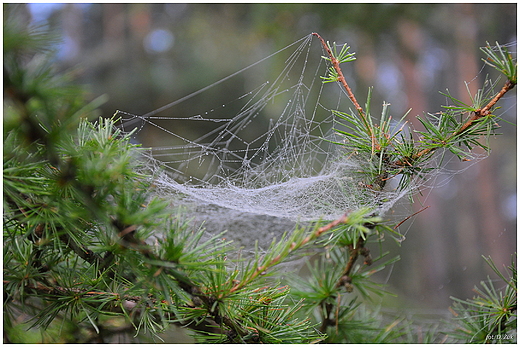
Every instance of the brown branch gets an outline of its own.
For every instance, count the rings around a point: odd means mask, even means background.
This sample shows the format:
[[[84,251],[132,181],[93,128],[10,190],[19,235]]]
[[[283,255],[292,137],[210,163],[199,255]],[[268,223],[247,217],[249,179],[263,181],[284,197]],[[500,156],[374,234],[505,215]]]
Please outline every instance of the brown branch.
[[[355,248],[353,244],[348,246],[349,254],[349,259],[343,271],[343,273],[336,285],[337,288],[344,286],[347,291],[350,292],[352,291],[351,279],[350,275],[355,263],[357,260],[360,254],[369,254],[368,249],[364,248],[365,240],[364,238],[360,236]],[[366,264],[372,264],[371,263]]]
[[[334,308],[332,303],[328,302],[322,302],[320,306],[322,317],[322,323],[319,329],[320,332],[325,333],[327,328],[327,327],[332,326],[337,324],[336,320],[331,319],[330,316],[333,309]]]
[[[60,286],[49,286],[44,284],[40,282],[28,282],[23,285],[25,289],[31,289],[36,291],[42,294],[51,295],[61,295],[71,293],[79,294],[83,296],[93,296],[102,295],[108,297],[113,297],[113,300],[123,299],[136,302],[141,300],[141,297],[137,296],[124,295],[122,296],[118,293],[98,291],[90,291],[80,288],[68,288]],[[7,280],[3,280],[3,284],[6,285],[13,283],[13,281]]]
[[[40,294],[52,296],[72,294],[71,293],[85,297],[94,296],[104,296],[114,301],[124,300],[122,303],[123,309],[131,311],[138,309],[136,304],[144,298],[140,296],[128,295],[122,295],[118,293],[101,291],[86,290],[82,288],[68,288],[60,286],[52,286],[46,285],[40,282],[27,282],[23,284],[24,288],[34,290]],[[181,322],[174,320],[173,323],[182,327],[187,327],[200,332],[204,332],[216,334],[226,334],[227,332],[219,328],[215,322],[208,319],[201,322]],[[146,298],[147,302],[153,305],[159,303],[159,300],[149,296]],[[14,282],[7,280],[3,280],[4,287]],[[112,307],[111,312],[120,312],[116,307]],[[185,305],[187,307],[192,308],[195,306]],[[112,306],[104,306],[106,308]]]
[[[489,116],[491,112],[491,108],[510,90],[514,88],[516,84],[512,81],[508,80],[502,88],[488,104],[482,108],[474,111],[472,116],[456,131],[445,141],[448,141],[461,134],[468,129],[474,125],[476,121],[486,116]],[[437,147],[429,147],[431,148],[426,148],[413,155],[412,159],[416,160],[434,151]],[[394,164],[398,166],[406,166],[406,162],[402,160],[397,160]]]
[[[343,216],[338,219],[329,223],[326,225],[317,229],[317,231],[313,234],[314,238],[314,239],[318,237],[322,234],[339,225],[347,223],[349,218],[348,217],[347,213],[346,212]],[[304,241],[308,239],[306,237],[306,239]]]
[[[308,236],[304,239],[298,244],[292,243],[287,251],[287,255],[300,248],[304,246],[310,242],[316,239],[321,235],[326,232],[339,225],[347,223],[349,219],[347,213],[346,213],[339,218],[331,222],[326,225],[316,229],[312,234]],[[230,289],[229,293],[233,293],[241,289],[246,285],[264,273],[270,268],[278,264],[282,261],[281,255],[277,255],[272,261],[267,264],[258,267],[253,274],[246,279],[236,284]]]
[[[405,218],[400,222],[393,227],[395,229],[397,228],[409,219],[414,216],[422,212],[431,206],[425,206],[425,207],[418,211]]]
[[[73,251],[81,258],[87,262],[91,264],[97,263],[101,263],[102,259],[100,256],[91,250],[75,242],[67,233],[68,232],[63,231],[59,236],[60,241],[61,241]]]
[[[359,257],[361,255],[365,257],[365,265],[371,266],[372,262],[372,259],[370,255],[370,251],[364,247],[365,243],[365,239],[360,235],[355,248],[352,244],[348,246],[349,255],[349,259],[343,271],[342,275],[336,284],[336,288],[344,287],[347,292],[353,292],[352,280],[350,276],[355,263]],[[332,311],[332,304],[322,301],[321,303],[322,323],[319,329],[321,332],[325,333],[328,326],[337,326],[338,322],[337,319],[331,319],[330,315]],[[373,228],[376,226],[370,223],[369,228]],[[339,302],[336,307],[339,309]]]
[[[474,112],[472,117],[463,125],[462,125],[460,129],[451,136],[455,136],[459,135],[474,124],[474,122],[481,118],[490,115],[491,109],[509,90],[513,89],[515,85],[512,81],[508,80],[496,96],[484,107]]]
[[[341,70],[340,63],[333,54],[327,44],[321,36],[317,33],[311,33],[315,36],[321,41],[323,47],[327,53],[335,70],[338,75],[338,80],[344,88],[349,98],[354,105],[365,126],[368,135],[370,136],[372,144],[372,154],[376,150],[380,150],[380,145],[376,143],[376,139],[374,135],[373,131],[369,124],[367,117],[348,84]]]
[[[345,78],[340,67],[340,63],[333,54],[328,46],[324,40],[319,34],[315,32],[311,34],[315,36],[321,41],[322,45],[328,54],[332,64],[338,75],[338,80],[346,90],[348,96],[361,116],[364,117],[364,112],[354,95]]]

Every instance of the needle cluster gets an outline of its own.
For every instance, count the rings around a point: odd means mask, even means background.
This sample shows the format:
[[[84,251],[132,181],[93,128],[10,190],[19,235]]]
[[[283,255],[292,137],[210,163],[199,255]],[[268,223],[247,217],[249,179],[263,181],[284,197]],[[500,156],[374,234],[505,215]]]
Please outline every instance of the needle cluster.
[[[401,319],[386,320],[362,300],[386,294],[384,288],[371,280],[371,276],[399,259],[384,253],[373,256],[369,247],[381,245],[386,235],[399,239],[400,235],[369,208],[346,212],[337,220],[316,222],[285,234],[265,251],[256,250],[252,256],[237,255],[224,235],[209,237],[184,217],[181,206],[153,196],[154,179],[141,159],[139,147],[131,143],[130,135],[119,132],[114,126],[117,119],[99,119],[96,109],[102,99],[86,104],[84,90],[71,85],[67,77],[56,72],[49,62],[48,35],[39,29],[22,27],[7,19],[4,25],[4,198],[3,230],[4,342],[17,342],[16,325],[22,313],[30,318],[29,324],[44,330],[61,321],[61,335],[74,342],[103,341],[114,325],[126,325],[133,334],[142,337],[150,333],[156,337],[170,325],[175,324],[189,329],[197,341],[225,343],[410,342],[418,341],[413,325]],[[347,89],[357,113],[334,111],[345,123],[337,131],[347,140],[337,144],[345,147],[346,155],[363,155],[368,161],[362,173],[368,196],[382,190],[390,176],[402,175],[402,189],[414,177],[432,169],[423,163],[439,148],[446,148],[464,160],[473,146],[487,148],[479,140],[494,131],[497,118],[493,113],[500,94],[480,91],[472,105],[465,105],[450,97],[455,105],[423,122],[424,129],[416,133],[418,140],[403,131],[405,125],[392,123],[385,105],[378,125],[373,118],[368,103],[363,110],[351,92]],[[516,66],[508,52],[485,49],[487,62],[506,74],[508,90],[516,83]],[[346,46],[338,52],[329,45],[324,45],[332,66],[324,82],[338,81],[348,87],[338,64],[354,60]],[[309,276],[289,276],[278,271],[284,262],[310,253],[316,254],[315,262],[308,261]],[[498,321],[498,333],[504,333],[516,311],[516,302]],[[92,334],[79,338],[81,329],[91,330]],[[438,341],[439,337],[431,333],[428,342]],[[469,115],[462,123],[458,120],[461,115]]]

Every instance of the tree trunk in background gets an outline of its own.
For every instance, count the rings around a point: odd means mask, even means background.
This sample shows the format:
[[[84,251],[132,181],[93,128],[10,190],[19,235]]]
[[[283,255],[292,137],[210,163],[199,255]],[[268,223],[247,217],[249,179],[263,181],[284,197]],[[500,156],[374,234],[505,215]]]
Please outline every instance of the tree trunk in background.
[[[441,305],[450,303],[449,296],[471,297],[476,277],[484,280],[490,272],[481,255],[490,255],[499,267],[510,264],[510,252],[512,239],[503,234],[505,224],[499,203],[499,181],[491,178],[496,174],[497,157],[492,155],[474,166],[468,168],[468,163],[455,160],[448,167],[453,170],[464,170],[460,175],[453,178],[445,193],[441,189],[423,190],[424,196],[418,198],[413,209],[417,211],[427,205],[431,207],[417,215],[415,223],[407,234],[407,239],[402,245],[402,260],[397,266],[410,274],[411,281],[395,283],[403,288],[404,292],[418,300],[427,300]],[[452,4],[457,23],[452,24],[453,39],[448,50],[454,54],[448,59],[453,62],[452,69],[457,72],[448,76],[448,84],[456,97],[469,104],[471,100],[464,81],[469,82],[468,88],[473,97],[481,86],[486,75],[480,74],[480,51],[476,48],[483,45],[477,41],[478,27],[473,4]],[[426,38],[417,22],[404,19],[397,23],[397,30],[400,47],[398,50],[400,67],[404,82],[404,91],[408,98],[408,108],[412,108],[409,120],[417,130],[423,128],[414,116],[423,111],[436,111],[440,105],[430,105],[420,68],[419,57],[426,48]],[[452,197],[442,195],[453,190],[457,191]]]
[[[124,41],[125,31],[125,20],[124,11],[126,6],[123,4],[112,3],[114,4],[102,4],[103,10],[102,9],[103,19],[103,32],[104,36],[103,41],[107,45],[119,44]]]
[[[509,249],[506,237],[499,238],[504,229],[503,219],[498,202],[498,181],[491,178],[498,171],[494,170],[499,159],[493,155],[479,163],[475,177],[464,180],[461,192],[471,192],[471,194],[458,194],[463,199],[459,205],[457,196],[457,206],[461,206],[462,213],[471,215],[471,226],[457,229],[460,252],[454,253],[459,255],[458,264],[470,266],[474,274],[464,273],[463,282],[469,295],[473,286],[469,283],[469,279],[477,277],[485,278],[486,273],[492,273],[484,264],[481,255],[490,255],[498,267],[502,268],[502,264],[507,265],[510,261],[510,254],[504,251]],[[485,76],[479,76],[478,51],[474,48],[481,46],[477,40],[478,24],[475,17],[474,4],[457,4],[457,16],[459,24],[454,30],[457,50],[457,68],[460,72],[459,81],[472,81],[467,87],[474,96],[484,81]],[[460,84],[459,94],[464,102],[471,103],[465,85]],[[479,79],[473,81],[477,75]],[[469,253],[466,249],[474,251]],[[476,253],[475,250],[482,250]]]
[[[413,229],[406,235],[407,241],[402,245],[403,253],[403,260],[399,266],[409,267],[414,279],[406,284],[405,292],[419,300],[437,301],[447,299],[438,291],[434,291],[430,289],[439,287],[439,283],[444,283],[446,276],[446,265],[443,260],[446,259],[446,230],[443,225],[437,196],[426,191],[427,199],[422,198],[416,199],[413,210],[417,211],[424,207],[424,204],[431,206],[417,216]],[[412,110],[408,119],[415,129],[421,129],[421,124],[417,121],[416,116],[422,116],[421,112],[429,109],[428,100],[422,79],[420,67],[418,63],[421,52],[425,49],[425,39],[421,29],[417,22],[401,19],[398,24],[399,54],[400,69],[403,76],[405,92],[408,99],[407,109],[411,108]],[[429,293],[425,296],[420,294]]]
[[[474,285],[467,281],[470,278],[485,277],[480,265],[481,261],[480,252],[474,252],[483,248],[478,234],[481,217],[475,205],[477,190],[471,188],[471,184],[475,183],[477,177],[472,177],[481,167],[469,167],[462,175],[458,181],[460,187],[451,204],[458,207],[453,210],[454,229],[452,237],[457,240],[457,247],[452,254],[452,260],[454,267],[452,274],[456,280],[457,287],[453,289],[459,291],[460,295],[471,296],[471,290]],[[480,46],[476,41],[477,29],[471,4],[456,4],[455,9],[455,14],[459,24],[453,28],[454,32],[454,40],[456,71],[458,71],[456,88],[458,98],[467,104],[471,104],[470,94],[474,95],[480,87],[482,82],[480,78],[475,79],[478,75],[478,68],[476,63],[478,60],[476,47]],[[450,209],[446,208],[446,213],[450,213]]]

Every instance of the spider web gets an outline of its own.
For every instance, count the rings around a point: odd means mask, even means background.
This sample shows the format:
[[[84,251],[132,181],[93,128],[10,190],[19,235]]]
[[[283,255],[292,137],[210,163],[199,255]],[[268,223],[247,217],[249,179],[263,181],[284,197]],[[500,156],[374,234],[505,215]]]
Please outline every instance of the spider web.
[[[326,74],[327,66],[321,57],[323,53],[319,44],[308,35],[265,58],[195,92],[144,115],[137,115],[118,110],[118,115],[122,116],[121,127],[124,131],[138,130],[132,135],[148,149],[145,154],[156,179],[157,193],[167,197],[173,204],[185,207],[196,223],[204,222],[208,232],[228,231],[227,235],[243,245],[252,245],[256,239],[262,245],[269,245],[273,238],[293,229],[297,223],[337,219],[346,212],[365,207],[373,208],[375,213],[382,216],[410,190],[389,189],[372,195],[362,186],[358,178],[361,167],[359,160],[346,155],[344,147],[333,143],[343,140],[332,130],[339,126],[332,110],[349,110],[350,102],[340,87],[331,83],[323,84],[320,77]],[[261,81],[244,94],[225,95],[225,101],[213,101],[212,90],[233,90],[234,86],[244,80],[255,80],[272,69],[270,62],[281,57],[285,60],[284,69],[271,81]]]

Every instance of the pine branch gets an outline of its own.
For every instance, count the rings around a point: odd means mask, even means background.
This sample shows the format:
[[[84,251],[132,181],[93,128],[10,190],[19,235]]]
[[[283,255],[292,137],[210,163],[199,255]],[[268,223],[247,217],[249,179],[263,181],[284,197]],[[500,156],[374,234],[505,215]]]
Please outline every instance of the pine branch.
[[[474,124],[478,120],[483,117],[489,116],[491,114],[491,110],[495,105],[506,93],[514,88],[516,84],[509,79],[502,88],[485,107],[475,111],[472,117],[464,124],[461,127],[454,135],[455,136],[459,135]]]
[[[75,107],[83,102],[51,84],[46,78],[53,75],[47,72],[43,78],[23,75],[24,68],[11,58],[10,65],[3,64],[6,94],[13,106],[13,112],[24,126],[11,129],[13,134],[8,151],[13,160],[4,167],[14,174],[3,181],[7,184],[5,217],[11,224],[4,227],[4,291],[9,299],[37,298],[33,302],[46,304],[35,318],[37,326],[46,327],[58,316],[68,312],[76,323],[88,319],[95,329],[102,315],[117,313],[135,323],[135,330],[161,328],[172,322],[205,334],[206,341],[231,342],[298,342],[322,339],[306,319],[293,318],[303,305],[304,296],[288,297],[289,288],[279,283],[264,283],[259,280],[278,265],[328,233],[331,237],[323,243],[333,256],[333,265],[324,262],[321,271],[311,269],[318,284],[311,295],[320,309],[322,333],[334,325],[339,333],[346,322],[356,324],[353,314],[357,306],[353,300],[347,304],[341,300],[356,287],[365,299],[369,290],[376,292],[367,278],[390,262],[366,271],[356,265],[364,256],[364,265],[369,266],[373,263],[367,245],[370,237],[384,228],[378,216],[366,208],[350,212],[323,226],[317,223],[313,229],[298,228],[273,245],[261,256],[259,251],[248,265],[226,260],[224,253],[230,251],[214,238],[202,242],[203,233],[172,217],[167,202],[158,202],[152,198],[151,178],[140,174],[129,137],[113,129],[114,120],[101,120],[93,125],[81,120],[78,127],[73,119],[88,113],[88,109]],[[325,82],[339,82],[359,114],[350,122],[360,135],[355,149],[382,163],[372,181],[365,184],[365,188],[381,192],[387,179],[398,169],[414,165],[414,161],[427,156],[429,151],[417,156],[420,151],[397,155],[388,151],[396,137],[389,129],[391,118],[382,115],[381,126],[373,125],[368,101],[365,112],[360,106],[341,71],[340,64],[354,59],[345,45],[339,53],[316,33],[332,64]],[[465,133],[482,118],[489,116],[496,103],[515,83],[511,83],[459,128],[450,128],[451,140]],[[73,124],[79,130],[71,136],[62,124]],[[354,328],[360,331],[369,326],[369,318],[363,317],[364,328]],[[500,320],[499,329],[507,328],[506,321]],[[512,72],[513,68],[502,64],[500,68]],[[384,333],[395,328],[395,320]],[[24,78],[16,81],[17,72]],[[30,84],[34,89],[23,89]]]
[[[318,238],[323,234],[342,224],[345,224],[349,222],[348,212],[346,213],[339,218],[321,227],[317,228],[309,235],[301,240],[291,243],[287,242],[287,246],[284,247],[283,251],[267,263],[259,267],[247,278],[236,284],[229,292],[230,294],[240,290],[260,276],[265,273],[268,269],[281,263],[284,259],[297,250],[300,249]]]
[[[446,144],[452,139],[462,134],[473,126],[481,119],[491,114],[491,110],[500,99],[509,91],[514,88],[516,84],[509,79],[502,88],[493,98],[487,105],[479,109],[474,111],[472,116],[466,122],[462,124],[458,130],[454,132],[451,136],[446,139]],[[440,147],[428,147],[413,155],[412,160],[418,160],[434,151]],[[410,164],[406,160],[408,159],[399,159],[392,164],[399,167],[409,166]]]
[[[25,281],[23,285],[25,289],[33,290],[39,294],[46,296],[50,299],[63,296],[74,295],[77,299],[92,297],[90,298],[103,299],[105,303],[112,302],[119,305],[103,305],[104,309],[108,312],[118,312],[122,310],[132,313],[136,316],[138,312],[146,308],[151,309],[159,309],[162,303],[161,301],[151,296],[144,298],[142,296],[130,295],[104,291],[94,291],[76,287],[72,288],[55,285],[54,286],[38,282],[31,282]],[[186,323],[172,319],[172,323],[176,324],[181,327],[188,327],[200,332],[227,335],[229,331],[219,329],[214,321],[209,318],[202,322],[190,322]],[[15,284],[13,281],[3,280],[3,286]],[[178,307],[194,308],[194,306],[184,304],[180,306],[177,302]],[[144,307],[139,306],[139,302],[145,302]]]
[[[74,252],[81,258],[87,262],[91,264],[99,264],[102,262],[103,258],[96,253],[86,247],[82,246],[77,243],[69,236],[67,232],[62,231],[58,230],[59,234],[60,232],[59,238],[62,242]]]
[[[362,108],[359,104],[356,98],[346,80],[340,67],[340,63],[337,58],[336,58],[327,44],[324,40],[319,34],[315,32],[311,34],[315,36],[321,41],[323,47],[327,53],[332,64],[338,76],[338,80],[342,85],[347,93],[348,96],[354,105],[359,114],[363,118],[367,118]]]
[[[358,102],[346,80],[343,74],[342,70],[340,66],[340,62],[333,53],[329,47],[329,46],[324,40],[318,33],[311,33],[315,36],[321,41],[323,47],[327,53],[335,71],[337,75],[337,81],[341,83],[347,94],[349,98],[352,102],[365,126],[365,128],[372,141],[372,152],[380,149],[380,148],[376,141],[372,127],[371,127],[367,116]]]
[[[495,53],[489,46],[483,49],[488,58],[485,62],[504,74],[508,79],[500,91],[483,107],[472,111],[472,116],[458,127],[451,135],[446,136],[438,129],[419,119],[426,127],[428,131],[434,130],[434,135],[430,139],[438,140],[438,142],[428,142],[426,136],[416,141],[422,146],[417,148],[412,138],[409,143],[404,144],[396,142],[395,138],[402,128],[395,134],[391,134],[384,118],[386,105],[384,107],[381,126],[373,125],[368,115],[364,113],[351,89],[345,79],[340,66],[340,61],[329,46],[319,34],[313,33],[320,41],[328,55],[325,59],[331,61],[333,74],[325,81],[330,82],[332,78],[340,82],[357,111],[365,132],[369,137],[371,145],[371,154],[379,156],[381,165],[377,180],[380,184],[376,186],[369,184],[365,186],[379,190],[383,188],[387,179],[402,173],[406,173],[405,177],[419,173],[426,168],[416,167],[416,163],[422,161],[438,149],[447,147],[454,151],[454,142],[460,142],[467,145],[474,144],[485,147],[474,139],[481,133],[467,133],[470,129],[482,119],[490,115],[497,102],[509,91],[515,87],[517,76],[517,66],[510,54],[506,52],[499,46],[499,54]],[[352,143],[354,152],[360,150],[365,146],[364,139],[344,131],[338,130],[337,132],[346,136]],[[347,114],[336,111],[336,115],[350,123],[353,127],[346,126],[356,132],[360,129],[358,121]],[[391,149],[395,151],[394,158],[390,159],[386,151]],[[389,171],[393,171],[393,175],[389,175]],[[376,139],[376,132],[380,142]],[[348,147],[350,144],[341,144]],[[399,153],[400,149],[404,153]]]

